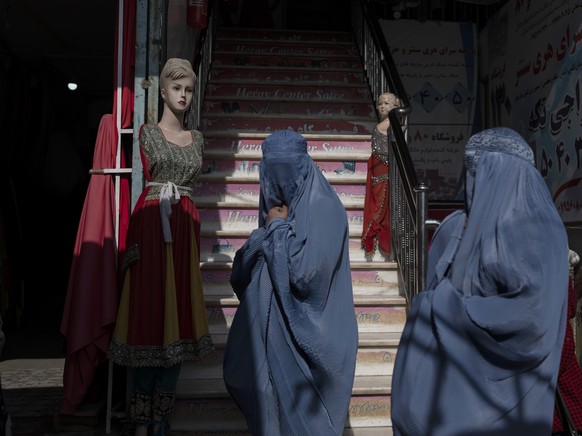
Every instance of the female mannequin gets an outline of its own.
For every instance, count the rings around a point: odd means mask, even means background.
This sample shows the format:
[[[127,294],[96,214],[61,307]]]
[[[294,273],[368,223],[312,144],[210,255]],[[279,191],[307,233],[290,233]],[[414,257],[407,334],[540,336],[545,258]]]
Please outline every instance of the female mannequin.
[[[198,360],[213,352],[213,344],[208,329],[199,264],[200,221],[198,211],[192,197],[192,188],[198,177],[202,163],[203,137],[198,130],[187,130],[184,126],[184,114],[192,102],[196,77],[189,61],[171,57],[160,74],[160,89],[164,106],[159,124],[144,124],[140,130],[140,151],[146,184],[130,219],[123,267],[124,279],[119,312],[109,355],[115,363],[135,369],[133,392],[131,398],[130,415],[136,426],[135,436],[145,436],[151,424],[156,435],[163,435],[168,425],[167,416],[172,412],[181,362],[187,360]]]
[[[390,126],[388,115],[391,110],[400,106],[400,101],[393,93],[384,93],[379,96],[377,104],[378,113],[381,121],[375,127],[372,134],[372,153],[368,161],[368,169],[364,210],[364,220],[361,244],[367,258],[372,259],[377,249],[385,259],[391,259],[390,223],[389,206],[389,178],[388,155],[389,148],[388,137]]]

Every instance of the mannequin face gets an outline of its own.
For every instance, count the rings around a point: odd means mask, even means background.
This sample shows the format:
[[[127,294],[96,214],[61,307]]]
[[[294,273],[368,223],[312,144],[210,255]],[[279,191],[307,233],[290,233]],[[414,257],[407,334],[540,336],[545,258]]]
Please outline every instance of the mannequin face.
[[[161,89],[161,95],[164,102],[172,111],[183,112],[189,107],[192,102],[194,90],[194,78],[185,77],[180,79],[165,79],[164,88]]]
[[[379,98],[377,104],[377,108],[381,119],[384,119],[388,117],[388,113],[393,109],[399,106],[397,100],[396,96],[392,94],[382,94]]]

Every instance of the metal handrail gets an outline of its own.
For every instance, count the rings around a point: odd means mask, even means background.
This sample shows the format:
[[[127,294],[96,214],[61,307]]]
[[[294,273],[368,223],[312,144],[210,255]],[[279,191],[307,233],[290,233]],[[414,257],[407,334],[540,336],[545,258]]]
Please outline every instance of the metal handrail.
[[[416,294],[424,289],[426,282],[427,246],[427,226],[434,223],[428,220],[428,185],[423,181],[419,181],[407,144],[405,133],[408,115],[411,111],[410,103],[377,18],[367,5],[365,0],[352,0],[352,28],[364,65],[367,80],[375,102],[383,92],[391,92],[397,95],[402,102],[402,106],[391,111],[389,115],[391,126],[390,140],[391,148],[388,153],[388,159],[390,170],[390,206],[391,236],[395,259],[399,266],[403,291],[409,305]]]
[[[213,47],[217,28],[219,24],[219,12],[217,9],[219,6],[215,0],[210,0],[208,7],[208,27],[200,32],[198,45],[199,49],[193,63],[193,68],[197,73],[198,81],[197,79],[195,94],[195,100],[186,116],[188,129],[200,129],[202,107],[207,84],[209,79],[210,67],[213,57]]]

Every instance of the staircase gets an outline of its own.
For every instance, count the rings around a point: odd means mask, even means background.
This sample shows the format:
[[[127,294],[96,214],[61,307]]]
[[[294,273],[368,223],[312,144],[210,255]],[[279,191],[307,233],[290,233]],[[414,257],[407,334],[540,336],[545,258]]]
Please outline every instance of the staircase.
[[[172,432],[179,434],[212,435],[249,434],[242,414],[228,395],[222,377],[222,357],[228,333],[238,302],[229,284],[229,276],[234,254],[258,224],[259,178],[258,167],[263,139],[276,130],[291,129],[304,135],[308,141],[309,152],[336,190],[346,209],[350,226],[350,252],[355,309],[359,327],[359,347],[353,393],[344,435],[367,436],[392,434],[390,419],[390,393],[392,369],[400,336],[405,320],[405,300],[399,293],[397,265],[377,258],[367,261],[360,247],[367,163],[370,152],[370,133],[377,120],[370,91],[363,77],[363,66],[350,32],[329,32],[220,28],[216,37],[211,70],[202,113],[201,129],[206,139],[204,168],[195,195],[202,222],[201,261],[210,330],[217,347],[217,360],[202,365],[184,364],[178,385],[176,407],[171,419]]]

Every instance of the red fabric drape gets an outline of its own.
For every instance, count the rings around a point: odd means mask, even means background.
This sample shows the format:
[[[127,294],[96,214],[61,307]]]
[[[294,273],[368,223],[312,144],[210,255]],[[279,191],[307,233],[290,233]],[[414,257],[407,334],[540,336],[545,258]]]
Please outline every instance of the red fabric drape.
[[[117,313],[119,298],[119,283],[117,271],[125,249],[125,241],[130,212],[129,177],[122,175],[119,182],[119,210],[116,205],[114,175],[108,174],[93,174],[90,180],[78,229],[63,316],[61,322],[61,332],[67,339],[67,346],[63,378],[64,394],[59,413],[75,414],[85,399],[100,365],[107,360],[107,354]],[[132,126],[134,100],[136,0],[124,0],[122,15],[117,17],[117,22],[123,20],[123,45],[118,47],[118,39],[116,34],[114,66],[114,96],[113,115],[104,115],[101,120],[96,141],[93,162],[93,169],[116,169],[118,133],[116,123],[118,110],[121,116],[121,129]],[[115,217],[119,214],[118,243],[115,239]],[[117,105],[118,89],[121,89],[121,107]],[[121,153],[121,169],[126,167],[123,151]],[[121,50],[122,66],[117,63],[119,50]],[[118,68],[121,68],[121,82],[118,87]]]
[[[122,94],[121,111],[121,128],[129,128],[133,122],[134,92],[135,68],[135,39],[136,17],[136,0],[124,0],[123,23],[123,30],[122,59],[121,90]],[[117,115],[117,109],[116,105],[117,99],[117,88],[118,64],[117,64],[119,48],[117,45],[118,35],[116,30],[116,46],[114,64],[114,81],[115,85],[114,94],[114,106],[113,110],[114,120]]]
[[[59,411],[64,414],[72,414],[77,412],[91,384],[97,368],[106,358],[118,304],[117,287],[115,229],[115,203],[114,184],[110,174],[101,175],[93,174],[90,180],[79,224],[60,331],[67,339],[66,357],[63,380],[65,394]],[[98,131],[93,160],[93,168],[113,168],[115,164],[116,146],[117,140],[112,114],[102,116]]]

